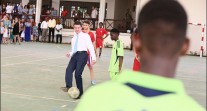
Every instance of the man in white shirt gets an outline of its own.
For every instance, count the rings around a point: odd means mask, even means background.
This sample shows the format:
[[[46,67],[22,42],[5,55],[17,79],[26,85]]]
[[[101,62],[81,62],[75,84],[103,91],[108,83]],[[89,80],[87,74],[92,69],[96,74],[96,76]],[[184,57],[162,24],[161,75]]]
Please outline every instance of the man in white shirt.
[[[77,88],[79,89],[80,93],[79,97],[75,99],[80,99],[83,93],[83,92],[82,73],[87,62],[88,57],[87,50],[89,50],[92,57],[92,65],[94,65],[96,61],[96,57],[93,45],[91,41],[90,37],[87,33],[83,33],[82,30],[82,26],[81,22],[76,21],[74,24],[74,29],[75,33],[73,39],[72,37],[71,43],[72,51],[70,52],[66,55],[68,58],[71,57],[70,61],[66,70],[65,80],[66,84],[66,87],[61,87],[61,88],[64,92],[68,92],[68,89],[73,86],[72,85],[73,72],[75,71],[75,76]]]
[[[50,43],[51,41],[51,34],[52,32],[52,43],[54,43],[54,33],[56,24],[56,20],[51,16],[48,22],[49,32],[49,36],[48,43]]]
[[[95,30],[95,24],[97,17],[98,13],[95,7],[93,5],[91,15],[93,26],[93,30]]]
[[[41,42],[46,42],[46,40],[48,29],[48,25],[47,18],[45,18],[45,19],[41,24],[42,33]]]

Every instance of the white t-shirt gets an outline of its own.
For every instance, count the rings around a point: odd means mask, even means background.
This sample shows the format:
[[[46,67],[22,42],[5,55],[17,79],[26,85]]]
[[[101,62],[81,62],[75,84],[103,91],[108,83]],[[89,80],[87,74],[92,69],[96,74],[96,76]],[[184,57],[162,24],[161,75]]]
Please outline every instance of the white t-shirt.
[[[98,13],[96,9],[94,9],[93,11],[92,9],[91,18],[97,18],[97,15]]]
[[[57,24],[55,28],[55,34],[61,34],[62,36],[62,31],[63,27],[62,24]],[[58,29],[59,31],[60,32],[57,31]],[[61,29],[61,30],[60,31],[60,29]]]
[[[6,8],[6,13],[12,13],[13,9],[13,6],[8,5]]]

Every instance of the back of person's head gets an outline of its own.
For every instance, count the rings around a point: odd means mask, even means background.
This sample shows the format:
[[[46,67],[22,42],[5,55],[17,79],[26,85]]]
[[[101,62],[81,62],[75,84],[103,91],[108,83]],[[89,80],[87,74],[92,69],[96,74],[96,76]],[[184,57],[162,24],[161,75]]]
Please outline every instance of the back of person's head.
[[[187,15],[183,7],[175,0],[151,0],[143,7],[140,13],[138,23],[138,31],[140,35],[141,45],[143,50],[147,50],[151,55],[156,56],[161,56],[169,58],[180,52],[186,39],[187,19]]]
[[[114,28],[109,32],[114,33],[119,35],[120,33],[120,31],[118,29]]]

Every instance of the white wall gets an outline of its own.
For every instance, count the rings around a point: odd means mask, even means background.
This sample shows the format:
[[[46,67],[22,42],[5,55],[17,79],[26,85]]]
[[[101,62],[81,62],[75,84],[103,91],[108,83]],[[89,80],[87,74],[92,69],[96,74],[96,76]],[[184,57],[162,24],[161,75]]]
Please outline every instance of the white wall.
[[[22,2],[23,6],[27,5],[29,2],[29,0],[22,0]]]
[[[206,0],[178,0],[183,6],[185,9],[188,15],[188,21],[190,22],[197,23],[206,24]],[[150,0],[141,0],[140,7],[141,8]]]

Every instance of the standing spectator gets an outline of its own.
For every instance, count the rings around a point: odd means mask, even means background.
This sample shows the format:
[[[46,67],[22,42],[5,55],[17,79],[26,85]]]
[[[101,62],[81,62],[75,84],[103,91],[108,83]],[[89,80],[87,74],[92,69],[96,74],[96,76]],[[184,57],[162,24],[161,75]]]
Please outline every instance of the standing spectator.
[[[63,27],[61,23],[60,24],[60,20],[57,20],[57,24],[55,28],[56,34],[56,43],[59,43],[59,37],[60,39],[60,45],[62,42],[62,31]]]
[[[4,22],[3,23],[6,29],[7,29],[7,33],[9,34],[9,29],[11,26],[12,25],[10,19],[9,21],[9,17],[6,15],[4,18]]]
[[[32,19],[33,18],[34,10],[33,5],[29,5],[29,10],[28,15],[29,13],[29,18]]]
[[[3,18],[6,13],[6,5],[4,3],[2,6],[2,16]]]
[[[126,14],[125,13],[126,26],[126,30],[130,30],[131,24],[133,19],[131,13],[130,9],[128,7]]]
[[[51,15],[53,16],[57,16],[57,9],[56,11],[53,7],[51,10]]]
[[[33,41],[34,43],[37,39],[38,35],[38,27],[37,27],[35,22],[33,22],[32,33],[33,37]]]
[[[41,23],[42,35],[41,42],[46,42],[46,40],[48,29],[48,21],[46,17],[45,20]]]
[[[9,37],[9,33],[7,27],[6,29],[5,25],[3,25],[3,30],[4,28],[3,33],[3,44],[8,44],[8,42],[7,42],[9,38],[7,37]]]
[[[9,3],[6,8],[6,13],[10,15],[13,11],[13,6]]]
[[[42,34],[41,26],[42,20],[40,20],[40,22],[38,24],[38,34],[37,41],[40,41],[40,37]]]
[[[15,19],[13,23],[13,29],[14,41],[15,45],[16,43],[17,38],[20,46],[20,41],[21,43],[20,39],[19,34],[20,31],[19,26],[20,28],[19,23],[20,25],[18,17],[15,17]]]
[[[0,45],[2,42],[4,31],[3,22],[0,22]]]
[[[23,14],[22,18],[26,19],[27,18],[28,10],[27,5],[25,5],[23,10]]]
[[[14,43],[15,45],[14,41],[13,28],[12,26],[10,30],[9,29],[10,33],[9,37],[10,35],[10,44]]]
[[[24,10],[22,3],[20,3],[20,5],[18,7],[18,14],[21,16],[23,12],[23,8]]]
[[[63,26],[65,26],[65,24],[66,18],[65,18],[68,14],[68,12],[66,8],[64,6],[64,8],[61,14],[62,22]]]
[[[52,43],[54,43],[54,33],[56,24],[56,20],[51,16],[48,22],[49,32],[49,38],[48,43],[50,43],[51,41],[51,35],[52,33]]]
[[[24,32],[25,28],[25,25],[24,20],[23,18],[20,22],[20,28],[19,37],[21,42],[23,37],[24,39],[25,35],[25,30]]]
[[[31,39],[31,27],[32,25],[30,19],[28,18],[25,24],[25,41],[30,41]]]
[[[79,20],[81,13],[79,9],[78,11],[78,7],[75,7],[75,11],[74,9],[72,14],[74,18],[74,22],[79,21]]]
[[[13,11],[14,13],[18,13],[18,8],[17,4],[13,4]]]
[[[0,5],[0,13],[2,13],[2,5]]]
[[[98,13],[95,7],[93,5],[91,15],[93,27],[93,29],[94,31],[96,26],[95,25]]]

